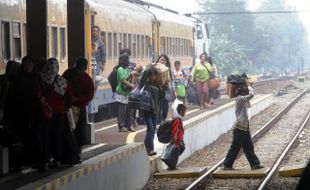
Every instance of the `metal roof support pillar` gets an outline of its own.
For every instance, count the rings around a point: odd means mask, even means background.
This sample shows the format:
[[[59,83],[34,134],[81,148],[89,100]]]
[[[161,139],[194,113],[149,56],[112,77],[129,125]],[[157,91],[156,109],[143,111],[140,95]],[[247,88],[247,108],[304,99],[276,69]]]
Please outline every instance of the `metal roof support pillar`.
[[[26,14],[27,20],[26,18],[27,24],[27,55],[33,56],[32,57],[36,60],[40,60],[38,59],[42,57],[46,58],[47,56],[47,0],[26,0]]]
[[[74,65],[75,61],[78,57],[85,57],[85,21],[84,17],[85,7],[85,0],[67,0],[67,19],[68,23],[67,28],[68,26],[68,67],[70,67]]]

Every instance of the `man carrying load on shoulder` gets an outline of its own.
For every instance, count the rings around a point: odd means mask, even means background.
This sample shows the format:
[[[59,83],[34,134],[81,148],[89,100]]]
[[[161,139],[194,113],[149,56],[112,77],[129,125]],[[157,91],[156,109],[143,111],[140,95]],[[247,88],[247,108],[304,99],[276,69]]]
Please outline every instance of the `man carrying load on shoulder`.
[[[251,135],[249,129],[249,122],[248,109],[250,106],[250,101],[254,96],[254,90],[250,85],[250,81],[246,80],[247,89],[239,88],[236,92],[237,97],[236,100],[236,111],[235,109],[236,120],[234,124],[233,139],[229,150],[224,163],[224,170],[234,170],[233,164],[241,148],[242,148],[246,156],[246,157],[250,164],[252,170],[264,168],[260,164],[260,162],[254,151],[254,147],[251,139]]]

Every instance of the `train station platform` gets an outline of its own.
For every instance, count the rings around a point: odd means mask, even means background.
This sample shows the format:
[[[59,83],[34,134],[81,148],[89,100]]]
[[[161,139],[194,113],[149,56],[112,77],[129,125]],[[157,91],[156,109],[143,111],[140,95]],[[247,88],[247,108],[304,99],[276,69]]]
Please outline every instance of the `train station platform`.
[[[155,150],[158,154],[156,156],[148,157],[143,143],[137,136],[135,143],[126,144],[122,143],[118,144],[98,144],[88,148],[83,151],[83,162],[73,167],[62,168],[46,172],[42,174],[33,171],[29,177],[25,174],[20,174],[16,177],[11,175],[0,179],[0,189],[18,189],[22,190],[29,189],[70,189],[75,190],[94,189],[116,189],[141,189],[146,183],[151,175],[159,171],[165,170],[167,166],[159,159],[166,145],[158,142],[156,135],[155,138]],[[194,152],[203,148],[217,139],[222,134],[230,130],[235,119],[234,110],[234,101],[227,101],[227,103],[211,109],[200,110],[199,114],[195,114],[185,118],[184,125],[185,131],[184,140],[186,147],[184,152],[179,159],[180,162],[191,156]],[[251,107],[249,111],[252,116],[262,111],[273,103],[273,95],[256,95],[251,102]]]

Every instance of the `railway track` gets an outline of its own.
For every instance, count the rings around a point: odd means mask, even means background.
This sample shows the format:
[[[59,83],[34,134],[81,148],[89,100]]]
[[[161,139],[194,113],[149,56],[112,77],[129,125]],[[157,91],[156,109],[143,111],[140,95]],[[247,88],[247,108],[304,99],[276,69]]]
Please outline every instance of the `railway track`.
[[[281,110],[270,120],[259,130],[254,134],[252,136],[253,143],[254,143],[259,139],[265,135],[273,126],[276,123],[301,99],[308,91],[309,90],[305,90],[297,96],[286,106]],[[224,158],[222,159],[211,167],[210,169],[200,177],[197,179],[186,188],[186,190],[199,189],[200,189],[205,182],[207,178],[211,177],[211,176],[222,164],[224,160]],[[272,173],[271,177],[273,175]]]

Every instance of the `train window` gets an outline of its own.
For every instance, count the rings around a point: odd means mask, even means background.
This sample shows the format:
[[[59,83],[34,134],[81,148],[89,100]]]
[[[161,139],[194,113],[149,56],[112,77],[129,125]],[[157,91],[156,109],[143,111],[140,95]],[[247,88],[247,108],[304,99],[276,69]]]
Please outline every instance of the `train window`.
[[[131,34],[128,34],[128,46],[127,47],[132,50],[132,45]]]
[[[126,48],[127,48],[127,34],[125,32],[123,35],[123,47]]]
[[[136,47],[136,36],[134,33],[132,36],[132,48],[133,58],[137,59],[135,58],[137,58]]]
[[[172,44],[173,52],[173,56],[176,56],[176,51],[177,47],[176,46],[176,38],[173,38],[173,46]]]
[[[101,34],[101,39],[104,44],[106,44],[106,33],[102,31]]]
[[[197,39],[202,39],[203,37],[203,31],[201,25],[197,25]]]
[[[108,49],[107,54],[109,59],[113,58],[112,57],[112,33],[109,32],[108,35],[108,44],[107,42],[108,47],[107,45]]]
[[[177,56],[180,57],[180,38],[177,38]]]
[[[141,58],[141,53],[140,44],[141,46],[140,41],[140,35],[137,35],[137,58]]]
[[[117,53],[118,57],[119,55],[119,51],[124,47],[122,47],[123,42],[122,39],[122,35],[120,32],[118,35],[118,50],[119,50]]]
[[[171,41],[170,37],[167,37],[167,48],[168,46],[167,50],[167,54],[170,55],[171,53],[171,48],[170,44],[171,46]]]
[[[165,54],[165,37],[160,37],[160,52],[161,54]]]
[[[8,22],[3,21],[2,23],[1,21],[1,31],[2,37],[1,35],[2,43],[1,41],[2,45],[2,51],[3,59],[7,60],[11,58],[10,55],[11,55],[10,36],[10,23]]]
[[[189,55],[188,54],[188,44],[186,39],[184,42],[184,46],[185,50],[184,48],[185,52],[185,56]]]
[[[57,27],[51,27],[51,57],[57,58],[58,56],[58,34]]]
[[[27,27],[25,22],[23,25],[23,54],[24,56],[27,55]]]
[[[180,51],[182,57],[183,55],[184,57],[184,39],[181,39],[180,44],[181,53]]]
[[[149,52],[150,54],[150,37],[148,36],[145,37],[146,39],[145,38],[146,42],[146,57],[149,58],[150,56]]]
[[[145,57],[145,38],[142,34],[141,39],[141,54],[143,60]]]
[[[15,59],[20,60],[22,55],[20,54],[22,53],[21,50],[21,36],[20,23],[16,22],[13,22],[13,42],[14,48],[13,48]]]
[[[117,33],[113,33],[113,58],[117,58],[118,53],[117,48]]]
[[[65,28],[60,28],[60,55],[61,61],[65,61],[66,57],[66,32]]]

